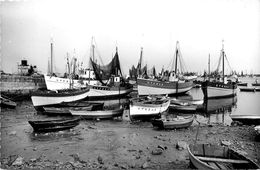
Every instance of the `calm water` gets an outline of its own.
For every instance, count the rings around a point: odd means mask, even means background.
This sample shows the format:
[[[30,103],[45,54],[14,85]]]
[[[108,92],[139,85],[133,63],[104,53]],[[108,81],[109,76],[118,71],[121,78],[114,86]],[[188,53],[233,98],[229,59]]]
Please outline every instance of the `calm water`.
[[[238,88],[237,93],[237,97],[232,98],[218,99],[213,99],[206,101],[208,105],[207,109],[207,113],[200,113],[200,115],[198,115],[199,120],[204,123],[210,122],[213,123],[221,123],[229,125],[232,121],[229,115],[260,115],[260,92],[240,92],[239,87]],[[195,99],[203,99],[203,95],[202,90],[197,88],[198,89],[193,89],[190,91],[190,95]],[[251,83],[254,83],[255,79],[256,78],[250,78],[246,77],[244,78],[240,78],[241,81],[244,82],[248,83],[248,87],[251,87]],[[260,78],[258,76],[258,82],[260,82]]]

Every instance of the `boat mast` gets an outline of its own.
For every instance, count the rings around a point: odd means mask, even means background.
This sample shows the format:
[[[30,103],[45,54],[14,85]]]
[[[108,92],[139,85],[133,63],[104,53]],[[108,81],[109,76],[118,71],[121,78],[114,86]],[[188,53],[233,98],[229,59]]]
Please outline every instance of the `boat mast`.
[[[175,68],[175,75],[177,75],[177,68],[178,54],[178,46],[179,42],[177,40],[176,47],[176,55]]]
[[[222,56],[223,62],[222,60],[223,64],[222,70],[223,68],[222,72],[223,70],[223,84],[224,82],[224,75],[225,77],[224,70],[224,61],[225,57],[224,46],[224,40],[222,40]]]
[[[208,76],[209,74],[208,78],[210,81],[210,55],[209,53],[208,64]]]
[[[50,70],[51,77],[53,74],[53,38],[51,38],[51,59],[50,63],[51,61],[50,65],[51,63]]]

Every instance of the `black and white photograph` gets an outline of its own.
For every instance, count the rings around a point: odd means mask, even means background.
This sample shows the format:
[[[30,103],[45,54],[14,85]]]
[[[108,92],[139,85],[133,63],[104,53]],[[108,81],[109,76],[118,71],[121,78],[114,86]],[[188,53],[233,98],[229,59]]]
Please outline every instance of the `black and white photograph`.
[[[162,170],[175,169],[260,169],[260,0],[0,0],[0,78],[1,82],[0,139],[0,169],[103,169],[107,170],[136,169]]]

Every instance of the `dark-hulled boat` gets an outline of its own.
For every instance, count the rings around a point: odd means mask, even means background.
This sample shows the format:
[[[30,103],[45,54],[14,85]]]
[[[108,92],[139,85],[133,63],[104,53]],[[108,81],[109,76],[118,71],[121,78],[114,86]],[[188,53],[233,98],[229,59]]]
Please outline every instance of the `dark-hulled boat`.
[[[177,41],[176,45],[175,58],[176,56],[175,66],[175,70],[166,75],[166,81],[159,80],[153,79],[137,78],[137,83],[138,93],[140,96],[143,95],[163,95],[168,94],[170,95],[183,94],[187,92],[192,89],[193,85],[193,83],[192,79],[184,78],[184,76],[181,76],[178,72],[179,69],[177,68],[178,58],[181,57],[181,54],[179,46],[179,42]]]
[[[189,115],[191,116],[178,116],[174,118],[167,118],[153,119],[151,122],[154,127],[157,127],[163,129],[171,129],[186,128],[190,126],[191,126],[191,123],[192,125],[194,119],[194,115]]]
[[[238,121],[246,125],[260,125],[260,115],[230,115],[231,119],[234,121]]]
[[[222,60],[222,75],[218,74],[220,75],[216,76],[213,80],[207,80],[203,82],[202,83],[202,89],[204,96],[205,99],[213,99],[222,98],[233,97],[237,95],[237,83],[235,82],[227,81],[226,79],[224,69],[225,71],[225,65],[224,63],[226,56],[224,49],[224,45],[222,43],[222,48],[219,62],[220,61]],[[218,72],[218,69],[216,71]]]
[[[256,91],[254,87],[246,87],[244,88],[240,88],[240,91],[247,92],[255,92]]]
[[[28,121],[28,122],[33,128],[35,132],[48,132],[59,131],[72,128],[78,125],[79,125],[80,118],[76,118],[72,119],[55,119],[51,120],[35,121]]]
[[[123,115],[124,109],[125,108],[118,108],[120,109],[108,110],[99,110],[95,111],[81,110],[70,110],[71,114],[74,116],[80,116],[86,119],[111,119],[117,117],[121,117]]]
[[[6,98],[2,96],[0,96],[0,106],[3,108],[12,108],[12,109],[16,107],[17,105],[15,102],[10,99]]]
[[[258,169],[260,168],[258,165],[248,158],[231,149],[227,147],[217,145],[205,144],[192,144],[188,146],[188,151],[191,163],[198,169],[210,170],[217,169]]]
[[[252,86],[260,86],[260,83],[259,83],[255,82],[257,83],[252,83]]]

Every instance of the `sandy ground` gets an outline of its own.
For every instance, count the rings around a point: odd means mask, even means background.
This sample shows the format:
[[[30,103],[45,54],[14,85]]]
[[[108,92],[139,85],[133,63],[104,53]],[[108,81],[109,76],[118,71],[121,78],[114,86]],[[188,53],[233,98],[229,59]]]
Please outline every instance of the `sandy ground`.
[[[150,122],[130,122],[126,111],[122,119],[94,121],[88,121],[84,120],[76,127],[70,130],[52,133],[38,134],[34,133],[27,120],[38,117],[45,117],[41,115],[35,115],[35,111],[30,103],[23,103],[15,110],[1,110],[1,136],[1,168],[14,169],[20,168],[23,169],[33,168],[52,169],[146,169],[191,169],[188,153],[185,145],[191,144],[195,142],[196,135],[198,131],[197,143],[208,143],[219,144],[224,140],[232,148],[236,149],[256,162],[260,165],[260,142],[256,140],[253,126],[230,126],[218,124],[212,125],[203,124],[198,128],[198,124],[195,120],[192,126],[186,129],[172,130],[158,130],[153,128]],[[179,141],[181,148],[176,147]]]

